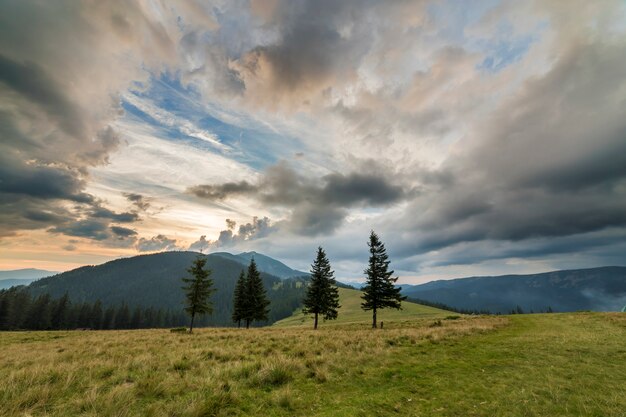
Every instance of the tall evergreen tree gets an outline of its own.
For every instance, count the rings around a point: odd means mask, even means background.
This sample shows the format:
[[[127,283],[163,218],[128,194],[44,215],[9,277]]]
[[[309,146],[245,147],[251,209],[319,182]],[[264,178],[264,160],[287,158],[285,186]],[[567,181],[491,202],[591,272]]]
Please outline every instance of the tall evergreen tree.
[[[67,291],[60,299],[55,302],[52,309],[51,320],[51,327],[54,329],[64,329],[68,328],[68,321],[69,307],[70,303]]]
[[[25,321],[24,325],[27,329],[38,330],[46,330],[51,328],[51,297],[48,293],[41,295],[32,303]]]
[[[104,313],[103,317],[102,328],[104,330],[112,329],[115,328],[115,309],[112,307],[108,307]]]
[[[269,308],[268,309],[270,302],[268,298],[258,269],[254,260],[252,259],[249,266],[246,281],[245,304],[243,318],[246,322],[246,328],[249,328],[251,322],[268,320]]]
[[[363,293],[362,297],[363,301],[361,305],[362,309],[366,311],[372,310],[372,328],[377,328],[377,311],[381,309],[390,308],[401,309],[401,301],[407,298],[400,294],[400,289],[394,285],[398,278],[393,278],[393,270],[389,271],[388,268],[390,262],[384,245],[374,231],[371,231],[370,238],[368,243],[370,255],[368,268],[364,272],[366,275],[366,284],[362,289]]]
[[[119,306],[115,315],[115,322],[114,329],[128,329],[130,326],[130,312],[129,308],[127,304],[123,303],[123,304]]]
[[[212,271],[204,268],[207,261],[206,257],[198,256],[194,261],[191,267],[187,271],[192,277],[182,279],[187,285],[183,287],[186,297],[186,305],[185,310],[191,317],[190,330],[192,334],[194,319],[196,315],[212,313],[212,305],[209,299],[211,295],[215,290],[213,287],[213,281],[210,277]]]
[[[141,308],[138,306],[135,308],[131,317],[130,328],[133,329],[138,329],[141,327],[142,317],[142,313]]]
[[[318,315],[323,316],[324,320],[332,320],[337,318],[338,314],[337,309],[340,308],[338,290],[334,276],[334,271],[332,271],[329,261],[323,249],[318,246],[317,256],[311,268],[311,280],[307,289],[306,295],[303,301],[303,312],[306,314],[314,314],[314,329],[318,328]]]
[[[10,308],[10,301],[9,292],[0,289],[0,330],[7,330],[11,327],[9,321],[10,316],[9,312]]]
[[[247,281],[244,271],[242,270],[236,284],[233,295],[233,312],[232,317],[233,321],[237,323],[239,328],[241,326],[241,322],[244,318],[245,314]]]
[[[103,310],[101,301],[97,300],[94,304],[91,309],[90,316],[90,327],[95,330],[99,330],[102,329],[103,317]]]

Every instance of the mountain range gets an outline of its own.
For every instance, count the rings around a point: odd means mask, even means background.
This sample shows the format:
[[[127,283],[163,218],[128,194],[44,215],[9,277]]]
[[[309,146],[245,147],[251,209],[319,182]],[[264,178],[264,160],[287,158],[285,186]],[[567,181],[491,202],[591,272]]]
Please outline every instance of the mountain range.
[[[251,259],[254,259],[258,269],[266,273],[283,279],[290,278],[309,276],[309,272],[304,272],[292,269],[283,263],[271,257],[252,251],[250,252],[244,252],[236,255],[225,252],[217,252],[211,253],[211,255],[220,256],[224,258],[232,260],[246,266],[249,264]]]
[[[204,255],[194,252],[181,251],[143,255],[116,260],[95,266],[87,266],[34,281],[26,289],[35,296],[47,293],[56,298],[68,293],[73,302],[92,302],[99,300],[105,305],[117,305],[124,303],[134,306],[179,310],[183,304],[183,293],[181,289],[181,278],[187,275],[186,270],[196,256],[206,256],[217,291],[213,297],[214,313],[206,324],[217,325],[230,325],[234,284],[241,270],[246,268],[253,257],[257,264],[272,304],[269,323],[287,317],[300,306],[309,274],[291,268],[278,260],[256,252],[234,254],[219,252]],[[402,285],[402,292],[411,299],[448,306],[460,310],[478,310],[496,313],[508,313],[512,311],[536,312],[550,310],[558,312],[585,310],[604,311],[620,311],[626,304],[626,267],[616,266],[551,272],[538,274],[474,277],[435,281],[419,285]],[[14,276],[24,277],[38,272],[31,270]],[[48,271],[38,271],[44,273],[55,274]]]
[[[620,311],[626,304],[626,267],[614,266],[595,268],[557,271],[535,274],[474,277],[434,281],[419,285],[402,285],[402,293],[410,298],[444,304],[458,309],[473,310],[484,310],[496,313],[508,313],[518,307],[523,311],[545,311],[549,309],[558,312],[585,310],[602,311]]]
[[[0,271],[0,290],[20,285],[27,285],[36,280],[45,277],[59,273],[54,271],[49,271],[31,268],[26,269]]]

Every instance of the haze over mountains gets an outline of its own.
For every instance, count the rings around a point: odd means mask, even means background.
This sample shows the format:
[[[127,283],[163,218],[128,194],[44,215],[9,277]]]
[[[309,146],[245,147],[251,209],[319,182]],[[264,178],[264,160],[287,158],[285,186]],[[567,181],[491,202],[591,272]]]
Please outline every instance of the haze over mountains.
[[[27,285],[37,279],[57,274],[59,272],[43,270],[32,268],[26,269],[10,270],[4,271],[0,271],[0,289],[4,289],[19,285]]]
[[[488,277],[475,277],[435,281],[415,286],[403,285],[403,293],[410,297],[445,304],[459,309],[476,310],[485,310],[495,313],[507,313],[519,306],[523,311],[545,311],[548,307],[557,312],[584,310],[603,311],[620,311],[626,303],[626,267],[615,266],[585,269],[557,271],[526,275],[511,275]]]

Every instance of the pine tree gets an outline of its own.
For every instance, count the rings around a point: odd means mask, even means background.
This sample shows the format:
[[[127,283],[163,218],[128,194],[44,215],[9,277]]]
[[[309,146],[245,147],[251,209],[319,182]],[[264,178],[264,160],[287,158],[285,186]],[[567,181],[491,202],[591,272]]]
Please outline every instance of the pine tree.
[[[142,318],[142,313],[141,308],[137,306],[135,308],[131,317],[130,326],[131,329],[137,329],[141,328]]]
[[[252,259],[249,266],[246,282],[245,303],[243,310],[243,318],[246,322],[246,328],[249,328],[251,322],[268,320],[269,308],[270,301],[269,301],[259,272],[254,259]]]
[[[103,330],[113,329],[115,325],[115,309],[112,307],[108,307],[105,312],[103,317],[102,328]]]
[[[51,321],[51,327],[54,329],[64,329],[68,328],[68,321],[69,305],[70,303],[67,291],[54,305],[52,310]]]
[[[186,271],[193,277],[181,279],[188,285],[183,287],[186,293],[186,304],[185,311],[191,316],[190,329],[190,333],[192,333],[194,320],[195,316],[201,314],[211,314],[213,309],[209,298],[214,291],[213,286],[213,280],[209,278],[211,274],[210,270],[205,270],[204,267],[207,261],[205,257],[198,256],[194,261],[191,267]]]
[[[114,329],[128,329],[130,326],[130,313],[129,308],[124,302],[118,309],[115,315],[115,322]]]
[[[233,312],[232,317],[233,321],[237,323],[239,328],[241,326],[241,322],[244,318],[245,312],[247,280],[244,271],[242,270],[236,284],[233,295]]]
[[[91,309],[90,316],[90,327],[95,330],[99,330],[102,328],[103,318],[103,312],[101,300],[97,300],[94,304]]]
[[[323,249],[318,247],[317,255],[311,269],[311,279],[303,304],[303,312],[306,314],[314,314],[314,329],[318,328],[318,315],[323,316],[324,320],[331,320],[336,319],[338,315],[337,310],[339,307],[339,296],[333,271],[331,269],[329,261]]]
[[[388,271],[389,263],[388,256],[384,245],[374,231],[371,231],[370,238],[368,244],[370,253],[369,264],[368,268],[364,272],[366,275],[366,284],[362,289],[363,293],[362,297],[363,301],[361,305],[362,309],[366,311],[372,310],[372,328],[377,328],[377,311],[386,308],[390,308],[401,309],[401,303],[406,297],[401,296],[399,288],[394,285],[398,278],[392,278],[394,270]]]
[[[0,330],[7,330],[10,328],[9,321],[9,298],[8,293],[3,290],[0,293]]]

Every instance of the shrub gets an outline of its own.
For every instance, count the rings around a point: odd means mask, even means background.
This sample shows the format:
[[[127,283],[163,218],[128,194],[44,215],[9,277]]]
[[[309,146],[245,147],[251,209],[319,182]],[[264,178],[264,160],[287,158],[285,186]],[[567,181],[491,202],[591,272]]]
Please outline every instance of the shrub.
[[[187,333],[188,331],[187,327],[178,327],[170,329],[170,332],[175,333]]]

